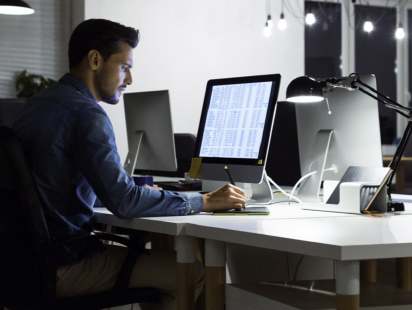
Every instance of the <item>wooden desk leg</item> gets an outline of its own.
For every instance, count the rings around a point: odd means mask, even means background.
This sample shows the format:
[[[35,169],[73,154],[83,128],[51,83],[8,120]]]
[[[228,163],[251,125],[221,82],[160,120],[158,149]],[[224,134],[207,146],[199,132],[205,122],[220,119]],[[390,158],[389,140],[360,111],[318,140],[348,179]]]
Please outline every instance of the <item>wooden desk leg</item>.
[[[412,291],[412,258],[408,257],[404,258],[398,258],[396,259],[397,279],[397,284],[398,288],[410,291]]]
[[[226,274],[226,256],[225,258],[226,250],[226,244],[223,242],[205,239],[205,269],[206,273],[205,277],[206,305],[206,310],[224,310],[225,304],[225,296]]]
[[[158,233],[151,233],[151,247],[152,249],[161,250],[176,250],[176,236]]]
[[[377,262],[376,258],[371,260],[361,261],[360,264],[360,278],[362,281],[371,282],[377,282]]]
[[[359,304],[360,285],[359,281],[360,275],[359,261],[336,261],[336,310],[358,310],[360,305]]]
[[[187,236],[178,236],[177,239],[177,296],[177,309],[182,310],[194,310],[195,308],[194,274],[195,252],[195,238]]]

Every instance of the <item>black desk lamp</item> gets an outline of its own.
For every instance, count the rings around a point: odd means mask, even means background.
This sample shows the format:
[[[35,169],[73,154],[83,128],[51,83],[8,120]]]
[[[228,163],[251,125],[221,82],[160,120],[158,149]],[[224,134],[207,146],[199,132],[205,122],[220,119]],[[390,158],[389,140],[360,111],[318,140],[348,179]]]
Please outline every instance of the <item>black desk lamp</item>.
[[[389,168],[393,171],[386,184],[389,200],[388,207],[388,211],[404,211],[404,204],[393,202],[391,196],[391,187],[394,175],[399,164],[412,131],[412,120],[411,115],[412,109],[401,105],[390,98],[380,93],[376,90],[361,81],[357,73],[352,73],[349,77],[337,79],[338,78],[331,78],[319,81],[313,78],[306,76],[299,77],[293,80],[288,86],[286,95],[287,101],[299,103],[308,102],[317,102],[327,98],[327,92],[331,91],[335,88],[343,88],[349,91],[354,91],[358,90],[382,103],[388,108],[395,110],[395,111],[408,119],[408,124],[405,130],[404,134],[392,160],[389,165]]]

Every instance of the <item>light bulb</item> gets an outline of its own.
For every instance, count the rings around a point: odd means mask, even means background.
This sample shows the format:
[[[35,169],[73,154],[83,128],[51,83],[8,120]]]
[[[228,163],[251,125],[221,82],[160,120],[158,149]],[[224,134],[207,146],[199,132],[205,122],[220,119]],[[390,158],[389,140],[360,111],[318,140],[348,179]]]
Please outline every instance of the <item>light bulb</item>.
[[[363,27],[366,32],[371,32],[373,29],[374,27],[372,23],[373,22],[367,21],[366,20]]]
[[[271,15],[268,15],[267,19],[266,26],[267,27],[270,29],[274,28],[273,27],[273,22],[271,18]]]
[[[278,28],[281,30],[285,30],[287,27],[287,23],[284,17],[284,15],[282,11],[280,18],[278,22]]]
[[[313,13],[308,13],[306,16],[305,20],[306,24],[311,25],[313,25],[316,21],[316,19]]]
[[[398,39],[403,39],[405,36],[405,32],[403,28],[401,27],[399,27],[396,29],[395,36]]]

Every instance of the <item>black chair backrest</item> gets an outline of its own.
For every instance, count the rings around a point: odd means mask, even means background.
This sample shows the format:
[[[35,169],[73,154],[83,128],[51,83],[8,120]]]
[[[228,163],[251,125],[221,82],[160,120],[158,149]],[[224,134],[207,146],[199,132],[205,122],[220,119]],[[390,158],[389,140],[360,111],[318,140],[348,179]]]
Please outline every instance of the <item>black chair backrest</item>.
[[[27,165],[21,145],[15,133],[9,128],[5,126],[0,126],[0,246],[1,250],[0,259],[0,305],[5,304],[15,303],[14,307],[18,309],[25,305],[30,305],[35,307],[43,301],[55,295],[55,263],[50,255],[51,243],[33,178]]]
[[[16,117],[20,111],[26,103],[26,99],[22,98],[17,98],[19,99],[0,99],[0,125],[4,125],[10,127],[11,127]]]

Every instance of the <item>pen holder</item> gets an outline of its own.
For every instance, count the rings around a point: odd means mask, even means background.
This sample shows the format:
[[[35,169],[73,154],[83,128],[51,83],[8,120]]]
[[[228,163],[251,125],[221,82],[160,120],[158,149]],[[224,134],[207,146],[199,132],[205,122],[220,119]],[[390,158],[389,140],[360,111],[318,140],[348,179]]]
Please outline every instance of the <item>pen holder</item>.
[[[340,184],[339,200],[339,204],[313,203],[302,203],[301,209],[335,212],[344,213],[361,214],[360,206],[361,204],[361,188],[364,186],[376,185],[376,184],[365,182],[349,182]],[[376,211],[380,213],[385,213],[387,210],[387,192],[386,187],[383,187],[367,211]],[[337,184],[337,181],[324,181],[324,200],[327,201]]]

